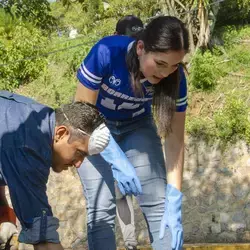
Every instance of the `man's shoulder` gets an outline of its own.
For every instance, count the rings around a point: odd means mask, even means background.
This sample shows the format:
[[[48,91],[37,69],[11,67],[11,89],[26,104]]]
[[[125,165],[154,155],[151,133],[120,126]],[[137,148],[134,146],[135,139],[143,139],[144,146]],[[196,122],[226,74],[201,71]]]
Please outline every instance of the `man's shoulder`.
[[[7,91],[0,91],[0,100],[10,101],[8,102],[11,103],[18,103],[20,107],[20,105],[24,105],[32,107],[35,109],[42,109],[44,108],[51,109],[51,108],[45,105],[40,103],[33,99],[29,97]]]
[[[52,108],[46,105],[40,103],[28,97],[6,91],[0,91],[0,105],[1,113],[4,113],[6,118],[8,122],[12,124],[11,128],[14,128],[22,123],[29,126],[35,126],[36,122],[40,123],[44,120],[50,119],[51,115],[55,112]]]
[[[2,148],[17,147],[29,147],[38,152],[46,147],[50,148],[52,143],[55,123],[55,115],[53,109],[45,105],[41,104],[30,98],[16,94],[5,91],[0,91],[0,110],[2,114],[5,119],[0,121],[1,125],[0,134],[0,144]]]

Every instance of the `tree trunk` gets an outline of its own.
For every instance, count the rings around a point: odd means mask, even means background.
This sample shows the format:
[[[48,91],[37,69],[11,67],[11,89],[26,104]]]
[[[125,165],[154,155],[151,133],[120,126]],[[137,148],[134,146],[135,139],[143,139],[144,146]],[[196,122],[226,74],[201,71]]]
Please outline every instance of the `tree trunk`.
[[[162,13],[162,14],[167,15],[173,15],[172,12],[172,5],[171,0],[159,0],[159,3],[160,9]]]
[[[196,47],[194,42],[193,33],[193,28],[192,21],[190,13],[188,13],[187,16],[187,26],[189,34],[190,50],[190,51],[192,55],[195,51],[195,47]]]
[[[199,16],[198,14],[200,24],[199,35],[197,46],[197,47],[206,48],[207,48],[210,37],[210,29],[208,21],[208,10],[206,9],[202,6],[201,8],[200,6]]]
[[[207,48],[210,40],[210,36],[215,24],[217,12],[218,12],[218,6],[212,6],[216,9],[211,9],[209,6],[205,7],[205,2],[202,0],[198,1],[198,4],[194,6],[194,1],[185,1],[186,5],[185,6],[184,1],[178,0],[158,0],[159,5],[161,9],[161,12],[165,15],[171,15],[181,19],[187,23],[187,28],[189,33],[190,43],[190,51],[192,55],[197,48]],[[213,19],[210,27],[209,21],[208,19],[209,11],[213,11]],[[198,12],[195,18],[193,14],[196,12],[187,11],[193,9],[194,7],[198,8]]]

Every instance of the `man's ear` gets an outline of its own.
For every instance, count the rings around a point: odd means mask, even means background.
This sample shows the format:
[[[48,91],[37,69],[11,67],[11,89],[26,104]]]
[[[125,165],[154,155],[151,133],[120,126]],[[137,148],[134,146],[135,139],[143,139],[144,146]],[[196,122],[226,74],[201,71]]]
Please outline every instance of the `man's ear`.
[[[61,140],[62,139],[66,136],[68,136],[70,132],[68,127],[63,125],[59,126],[56,126],[55,128],[54,139],[56,142]]]
[[[140,56],[143,54],[144,50],[144,42],[141,40],[140,39],[137,43],[136,47],[137,55]]]

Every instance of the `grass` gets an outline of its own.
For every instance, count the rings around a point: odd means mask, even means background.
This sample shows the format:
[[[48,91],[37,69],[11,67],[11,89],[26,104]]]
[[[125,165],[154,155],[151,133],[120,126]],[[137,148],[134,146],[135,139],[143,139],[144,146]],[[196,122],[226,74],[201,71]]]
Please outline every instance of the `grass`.
[[[189,88],[189,100],[188,98],[189,106],[187,112],[187,133],[197,137],[201,137],[212,142],[216,139],[221,139],[224,143],[231,142],[228,136],[221,133],[216,126],[215,119],[217,113],[221,112],[223,117],[225,115],[225,122],[224,127],[227,127],[227,120],[229,116],[225,112],[226,101],[240,100],[242,102],[245,114],[245,118],[250,115],[250,83],[249,85],[250,77],[250,27],[244,27],[247,31],[244,33],[241,29],[239,32],[239,38],[240,38],[244,35],[244,41],[242,40],[238,39],[236,44],[232,45],[228,45],[215,49],[213,55],[217,57],[218,64],[213,66],[220,69],[220,76],[218,76],[215,88],[211,91],[204,91],[195,89],[192,85]],[[246,135],[239,135],[242,137],[249,138],[246,131]],[[234,139],[236,139],[238,135],[235,135]]]
[[[16,90],[17,93],[31,97],[40,102],[53,107],[58,107],[63,103],[68,102],[72,100],[74,95],[77,83],[76,75],[65,75],[65,71],[67,70],[67,65],[62,62],[59,65],[52,63],[49,65],[48,70],[46,74],[41,76],[37,79],[29,84],[23,86]]]

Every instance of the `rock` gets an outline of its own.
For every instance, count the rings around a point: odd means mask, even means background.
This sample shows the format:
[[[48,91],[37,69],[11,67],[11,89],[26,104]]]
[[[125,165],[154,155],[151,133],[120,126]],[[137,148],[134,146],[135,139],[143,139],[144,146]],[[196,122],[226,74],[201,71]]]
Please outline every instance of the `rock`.
[[[242,237],[242,241],[245,242],[250,242],[250,231],[245,231],[244,233],[243,231]]]
[[[217,234],[221,232],[221,227],[219,223],[212,223],[211,228],[211,232],[215,234]]]
[[[222,232],[218,237],[219,242],[228,243],[235,242],[237,241],[237,237],[235,233],[229,232]]]
[[[221,212],[220,215],[220,222],[223,223],[229,223],[230,221],[230,214],[229,213]]]
[[[246,224],[244,223],[233,223],[229,225],[229,229],[234,232],[236,232],[240,230],[241,231],[242,231],[246,228]]]
[[[246,162],[246,166],[249,167],[250,167],[250,158],[248,158]]]
[[[237,222],[241,223],[242,221],[244,224],[245,218],[245,213],[241,211],[238,211],[234,213],[232,217],[232,221],[237,223]]]

